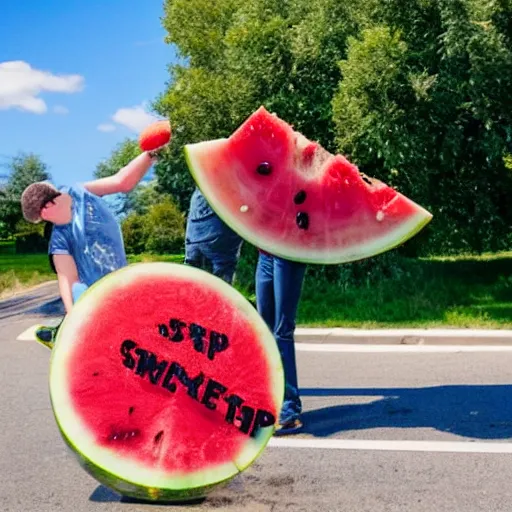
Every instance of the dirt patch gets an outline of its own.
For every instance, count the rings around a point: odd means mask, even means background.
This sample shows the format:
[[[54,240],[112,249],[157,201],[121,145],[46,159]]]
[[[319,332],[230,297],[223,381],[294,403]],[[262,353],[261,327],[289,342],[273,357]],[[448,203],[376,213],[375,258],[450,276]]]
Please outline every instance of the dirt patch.
[[[282,476],[278,476],[272,477],[267,480],[269,486],[274,487],[280,487],[294,485],[292,484],[296,481],[295,480],[292,476],[288,475],[284,475]]]

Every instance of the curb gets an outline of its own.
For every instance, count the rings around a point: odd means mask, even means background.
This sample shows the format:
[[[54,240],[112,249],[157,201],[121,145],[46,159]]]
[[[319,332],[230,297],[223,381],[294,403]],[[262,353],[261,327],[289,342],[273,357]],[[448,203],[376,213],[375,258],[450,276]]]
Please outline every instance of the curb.
[[[512,330],[448,329],[359,329],[337,328],[297,328],[295,332],[295,342],[300,343],[339,344],[393,345],[508,345],[512,345]]]

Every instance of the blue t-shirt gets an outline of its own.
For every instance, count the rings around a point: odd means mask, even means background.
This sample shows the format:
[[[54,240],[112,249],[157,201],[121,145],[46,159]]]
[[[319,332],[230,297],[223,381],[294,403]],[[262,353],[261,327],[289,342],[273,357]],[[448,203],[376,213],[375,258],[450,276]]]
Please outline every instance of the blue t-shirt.
[[[61,192],[70,194],[72,201],[72,219],[70,223],[63,225],[54,225],[48,249],[49,255],[70,255],[74,258],[80,281],[89,287],[104,276],[122,267],[127,265],[122,233],[119,225],[105,201],[88,191],[81,185],[61,188]]]
[[[226,247],[227,252],[231,251],[241,243],[241,238],[230,228],[223,222],[213,210],[200,190],[196,187],[192,195],[190,203],[190,207],[187,218],[186,233],[186,244],[207,243],[217,239],[222,238]]]

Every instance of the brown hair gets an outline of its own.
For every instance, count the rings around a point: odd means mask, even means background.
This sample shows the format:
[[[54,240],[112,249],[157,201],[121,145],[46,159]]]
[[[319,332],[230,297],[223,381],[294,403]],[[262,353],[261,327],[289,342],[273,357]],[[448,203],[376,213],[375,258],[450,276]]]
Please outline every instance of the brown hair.
[[[38,182],[30,185],[23,191],[21,198],[21,203],[23,215],[28,222],[37,223],[41,221],[41,210],[48,202],[53,200],[61,194],[54,186],[46,182]]]

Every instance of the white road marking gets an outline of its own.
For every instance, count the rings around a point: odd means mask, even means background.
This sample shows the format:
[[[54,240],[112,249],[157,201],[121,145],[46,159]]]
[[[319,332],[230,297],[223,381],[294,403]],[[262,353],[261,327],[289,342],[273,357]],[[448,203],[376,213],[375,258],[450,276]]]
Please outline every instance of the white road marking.
[[[16,339],[19,341],[35,341],[35,332],[38,326],[39,325],[35,325],[30,327],[21,333]]]
[[[447,353],[472,352],[512,352],[512,345],[390,345],[342,344],[296,343],[296,350],[303,352],[341,352],[364,353]]]
[[[336,439],[282,438],[272,437],[267,446],[277,448],[293,448],[335,450],[395,451],[422,452],[490,453],[499,454],[503,454],[512,453],[512,443],[494,442],[467,442],[437,441],[421,441],[373,440],[352,440]]]
[[[21,341],[35,341],[35,335],[36,329],[42,325],[47,326],[54,326],[58,325],[61,321],[61,317],[49,317],[51,318],[46,318],[39,324],[35,324],[30,327],[17,336],[16,340]]]

